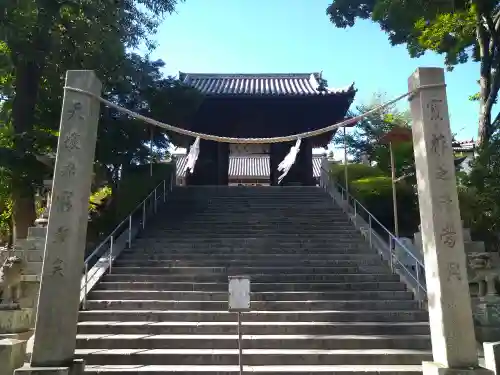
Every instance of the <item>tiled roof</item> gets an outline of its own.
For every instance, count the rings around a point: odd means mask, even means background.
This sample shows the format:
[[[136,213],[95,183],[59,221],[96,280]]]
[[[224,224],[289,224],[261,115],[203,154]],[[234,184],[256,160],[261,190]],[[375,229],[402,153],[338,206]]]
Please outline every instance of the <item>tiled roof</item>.
[[[205,95],[242,96],[300,96],[323,95],[334,94],[346,92],[353,90],[353,84],[346,88],[338,90],[326,88],[321,88],[319,83],[320,73],[300,73],[278,74],[217,74],[181,73],[179,74],[180,79],[185,84],[198,90]]]
[[[474,151],[475,147],[475,143],[474,140],[468,140],[464,141],[459,141],[453,142],[452,147],[453,145],[453,150],[456,152],[461,152]]]
[[[229,156],[229,177],[232,178],[244,177],[249,178],[269,178],[270,174],[270,160],[269,156],[254,156],[251,155],[247,156]],[[187,155],[176,156],[176,168],[178,177],[184,177],[185,175],[184,169],[187,161]],[[319,177],[321,173],[321,163],[323,156],[313,156],[313,177]]]

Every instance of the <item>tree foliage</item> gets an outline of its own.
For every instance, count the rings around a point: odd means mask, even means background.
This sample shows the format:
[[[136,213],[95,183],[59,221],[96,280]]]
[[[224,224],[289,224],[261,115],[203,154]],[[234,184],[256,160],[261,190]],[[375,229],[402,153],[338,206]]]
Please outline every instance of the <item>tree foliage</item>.
[[[348,182],[350,194],[360,201],[367,210],[374,215],[381,224],[386,228],[392,231],[394,227],[394,222],[391,178],[379,168],[367,165],[351,163],[347,165],[348,173]],[[398,218],[400,234],[404,236],[412,236],[417,230],[419,221],[418,206],[414,187],[406,181],[402,181],[396,185],[398,206],[404,208],[404,214],[400,214]],[[330,169],[330,173],[334,180],[338,182],[341,186],[345,186],[344,165],[337,164],[333,164]],[[373,222],[373,226],[381,235],[386,236],[386,232],[377,223]]]
[[[456,65],[472,60],[480,62],[479,83],[480,89],[478,94],[470,97],[478,100],[480,105],[479,120],[479,144],[487,143],[493,133],[500,125],[500,114],[492,120],[492,109],[497,100],[500,81],[500,0],[335,0],[327,9],[327,14],[334,25],[343,28],[353,26],[357,19],[369,19],[379,24],[382,30],[386,32],[392,45],[405,44],[411,57],[419,57],[427,51],[431,51],[444,55],[446,65],[451,69]]]
[[[375,163],[379,169],[390,176],[390,154],[388,145],[380,142],[380,138],[396,126],[403,127],[410,127],[410,117],[408,112],[401,112],[393,106],[385,109],[385,110],[374,113],[364,118],[356,124],[352,131],[346,134],[346,141],[349,155],[352,155],[354,162],[360,163],[366,157],[370,163]],[[412,142],[393,145],[396,168],[396,172],[398,176],[407,173],[414,163]],[[377,94],[369,104],[357,106],[355,113],[351,113],[352,116],[364,113],[377,107],[384,102],[384,95]],[[332,142],[339,147],[343,147],[344,143],[344,137],[343,133],[337,133]]]
[[[472,169],[470,174],[464,178],[463,186],[460,192],[460,198],[462,217],[472,229],[475,236],[480,239],[485,241],[489,249],[497,251],[500,250],[500,202],[498,198],[500,195],[500,135],[496,132],[492,137],[490,144],[480,150],[478,155],[473,161],[471,165]]]
[[[103,82],[103,97],[132,110],[164,120],[182,121],[196,105],[193,93],[185,89],[173,78],[166,78],[160,73],[164,63],[130,52],[144,44],[150,49],[154,48],[153,36],[164,16],[174,11],[178,0],[102,0],[0,0],[0,173],[0,186],[7,186],[13,203],[12,210],[18,237],[23,238],[35,217],[34,191],[48,171],[38,162],[36,155],[54,151],[56,144],[65,73],[69,69],[93,69]],[[102,110],[96,158],[98,164],[108,178],[115,176],[118,165],[144,161],[149,153],[148,142],[151,137],[151,129],[112,110]],[[155,131],[153,135],[155,150],[164,150],[167,140],[165,132]]]

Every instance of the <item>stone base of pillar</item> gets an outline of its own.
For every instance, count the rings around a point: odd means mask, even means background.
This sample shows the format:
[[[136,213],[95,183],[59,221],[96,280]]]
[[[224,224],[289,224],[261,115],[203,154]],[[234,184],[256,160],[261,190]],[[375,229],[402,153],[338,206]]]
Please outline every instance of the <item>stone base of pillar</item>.
[[[14,375],[84,375],[85,364],[83,360],[79,359],[74,359],[72,366],[50,367],[32,367],[29,365],[15,370]]]
[[[12,375],[17,368],[23,366],[24,361],[24,357],[26,349],[26,340],[21,340],[5,338],[0,339],[0,375]]]
[[[471,368],[449,368],[435,362],[422,362],[422,369],[423,375],[492,375],[492,371],[481,367]]]
[[[32,320],[32,326],[34,327],[37,311],[37,307],[44,251],[47,228],[30,227],[28,230],[28,238],[21,240],[17,240],[14,250],[13,255],[17,256],[25,260],[26,266],[22,280],[22,293],[20,301],[21,307],[33,309]]]
[[[0,305],[0,375],[12,375],[14,370],[21,367],[25,364],[27,343],[33,334],[32,325],[32,309],[7,309],[8,306],[4,306]]]
[[[0,334],[10,334],[21,333],[30,331],[31,327],[32,315],[32,309],[28,308],[18,309],[2,309],[0,304]]]
[[[476,338],[480,343],[493,342],[500,340],[500,317],[498,313],[500,306],[500,296],[486,296],[479,298],[473,298],[472,301],[473,314],[475,322]]]

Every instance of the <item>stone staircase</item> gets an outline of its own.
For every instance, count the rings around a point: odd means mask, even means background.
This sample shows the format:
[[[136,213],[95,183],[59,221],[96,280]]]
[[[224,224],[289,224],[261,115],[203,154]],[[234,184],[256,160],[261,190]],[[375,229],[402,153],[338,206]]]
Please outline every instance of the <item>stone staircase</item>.
[[[88,374],[112,372],[118,374],[235,374],[239,372],[237,342],[237,316],[227,311],[228,275],[251,275],[252,310],[242,316],[244,373],[257,372],[262,374],[373,373],[400,374],[419,373],[421,361],[431,359],[428,316],[399,279],[359,235],[343,213],[322,189],[309,187],[187,187],[174,190],[171,200],[133,247],[120,255],[112,269],[89,295],[87,310],[80,313],[77,341],[77,356],[86,360]]]

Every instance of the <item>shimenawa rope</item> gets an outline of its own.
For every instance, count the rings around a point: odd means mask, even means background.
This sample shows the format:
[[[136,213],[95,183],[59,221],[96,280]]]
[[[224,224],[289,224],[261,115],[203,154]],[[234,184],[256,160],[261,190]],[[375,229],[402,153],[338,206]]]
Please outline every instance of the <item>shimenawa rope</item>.
[[[143,121],[151,125],[155,126],[184,135],[207,140],[225,143],[246,144],[267,144],[294,141],[300,139],[317,136],[355,123],[372,114],[382,110],[409,96],[412,96],[421,90],[445,87],[445,84],[430,84],[420,86],[388,102],[357,116],[323,128],[311,131],[286,136],[263,138],[239,138],[219,136],[196,132],[171,125],[152,119],[115,104],[103,98],[88,91],[73,87],[65,86],[65,90],[87,95],[97,100],[107,106],[126,114],[135,119]]]

